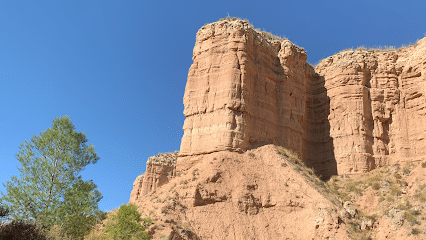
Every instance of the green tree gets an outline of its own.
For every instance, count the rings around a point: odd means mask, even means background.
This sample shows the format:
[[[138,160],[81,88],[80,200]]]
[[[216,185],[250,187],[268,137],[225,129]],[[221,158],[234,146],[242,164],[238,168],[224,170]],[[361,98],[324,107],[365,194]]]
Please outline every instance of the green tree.
[[[86,234],[88,234],[94,225],[106,218],[106,214],[101,211],[98,211],[97,203],[96,201],[87,201],[87,199],[100,199],[95,190],[96,186],[90,181],[85,182],[79,176],[73,188],[66,189],[63,207],[58,210],[61,216],[65,216],[63,221],[61,227],[68,236],[72,236],[77,239],[83,239]],[[97,211],[93,211],[95,208]]]
[[[148,225],[153,221],[148,218],[141,219],[141,214],[137,211],[137,207],[131,203],[127,205],[122,205],[119,209],[116,215],[112,215],[112,220],[107,224],[106,229],[107,234],[114,240],[125,239],[149,239],[149,235],[145,230]],[[140,223],[143,222],[143,224]]]
[[[33,136],[29,142],[25,140],[20,146],[20,150],[16,155],[17,160],[23,165],[18,169],[21,173],[21,177],[14,176],[5,185],[8,194],[1,193],[1,200],[7,204],[7,208],[10,209],[12,218],[16,220],[20,219],[25,220],[40,221],[49,228],[55,225],[64,226],[68,233],[74,233],[79,240],[81,233],[76,233],[75,228],[78,224],[69,224],[70,220],[80,217],[79,224],[91,223],[89,216],[95,216],[99,214],[98,203],[102,198],[101,193],[96,189],[96,185],[91,181],[83,181],[79,173],[89,164],[95,164],[99,159],[93,145],[87,145],[87,139],[84,132],[76,132],[73,124],[67,115],[53,120],[53,126],[37,135]]]

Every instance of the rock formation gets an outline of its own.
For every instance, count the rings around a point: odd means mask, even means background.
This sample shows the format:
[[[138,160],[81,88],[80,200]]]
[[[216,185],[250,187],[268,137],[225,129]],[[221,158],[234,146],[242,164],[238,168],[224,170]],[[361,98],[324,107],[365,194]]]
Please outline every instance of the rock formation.
[[[189,169],[181,171],[179,175],[172,179],[158,190],[141,199],[137,204],[144,217],[151,217],[156,216],[155,225],[149,229],[154,240],[166,236],[170,239],[302,239],[347,239],[347,226],[342,222],[347,220],[347,211],[333,201],[334,197],[327,195],[325,189],[317,185],[322,183],[317,177],[299,164],[293,162],[284,154],[280,154],[280,148],[272,145],[266,145],[242,154],[234,152],[222,151],[197,156],[200,160]]]
[[[302,125],[306,99],[305,88],[306,81],[315,71],[306,61],[307,56],[305,51],[290,42],[256,30],[246,21],[237,20],[235,21],[221,21],[204,26],[197,33],[193,56],[194,62],[189,70],[188,78],[184,98],[184,114],[186,118],[183,128],[184,132],[180,152],[181,156],[201,154],[224,150],[240,151],[252,148],[258,143],[275,143],[282,146],[289,146],[301,154],[303,129]]]
[[[388,227],[383,215],[380,219],[359,215],[351,201],[343,200],[341,196],[366,202],[367,209],[372,216],[392,200],[392,193],[386,194],[386,203],[378,204],[385,195],[375,194],[378,189],[384,194],[390,191],[389,178],[399,179],[402,189],[394,198],[404,200],[399,194],[408,194],[410,202],[424,187],[417,191],[411,186],[424,178],[423,163],[402,185],[401,175],[409,175],[412,163],[403,169],[389,170],[385,180],[381,174],[372,177],[368,175],[350,190],[347,184],[356,173],[367,172],[379,167],[397,163],[426,160],[426,38],[407,48],[380,50],[345,50],[323,60],[315,68],[306,62],[307,52],[289,41],[255,29],[247,21],[226,19],[202,27],[198,32],[184,97],[184,113],[186,117],[180,152],[156,155],[148,159],[146,173],[136,177],[129,203],[136,203],[147,217],[155,217],[158,223],[149,228],[151,236],[168,236],[173,239],[348,239],[351,229],[356,232]],[[351,176],[333,178],[325,185],[305,165],[314,168],[316,174],[326,178],[338,174],[355,174]],[[394,230],[391,223],[390,229],[378,233],[379,239],[388,239]],[[403,223],[402,212],[395,210],[399,214],[398,227]],[[363,195],[356,192],[357,187],[366,188]],[[370,187],[364,184],[373,179],[377,182]],[[404,229],[395,239],[407,235]],[[352,229],[359,221],[359,229]],[[302,158],[304,164],[297,158],[296,154]]]
[[[336,174],[345,174],[365,172],[387,164],[418,159],[426,156],[426,120],[425,116],[426,72],[426,39],[421,40],[413,46],[396,50],[347,50],[323,60],[314,68],[306,62],[307,56],[304,50],[288,41],[254,29],[246,20],[223,20],[202,27],[198,32],[184,97],[184,113],[186,117],[178,165],[195,160],[192,156],[225,150],[241,152],[266,143],[271,143],[292,149],[302,157],[307,165],[313,167],[318,174],[326,177]]]
[[[382,50],[369,50],[361,49],[344,51],[323,60],[316,66],[315,70],[325,81],[325,87],[330,100],[328,117],[331,127],[330,136],[333,140],[334,150],[338,173],[343,174],[369,171],[375,168],[399,162],[418,160],[426,155],[426,64],[426,37],[414,45],[406,48]]]
[[[155,190],[159,187],[169,182],[170,179],[176,175],[176,163],[178,152],[161,154],[149,157],[146,166],[146,173],[137,177],[133,184],[133,189],[131,193],[130,199],[129,203],[137,203],[138,199],[147,194]]]

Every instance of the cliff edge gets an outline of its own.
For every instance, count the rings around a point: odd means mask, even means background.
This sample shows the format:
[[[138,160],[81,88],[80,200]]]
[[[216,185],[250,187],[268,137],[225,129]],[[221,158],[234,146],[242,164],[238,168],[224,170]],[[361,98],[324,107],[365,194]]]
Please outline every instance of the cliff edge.
[[[426,153],[426,120],[425,116],[426,72],[426,39],[421,40],[413,46],[396,50],[347,50],[322,60],[315,68],[306,62],[307,55],[304,50],[289,41],[255,29],[246,21],[236,19],[221,21],[205,25],[198,31],[184,96],[184,113],[186,117],[179,156],[178,167],[192,162],[192,156],[226,150],[241,152],[269,143],[289,148],[298,153],[309,167],[313,167],[319,175],[327,178],[333,175],[367,172],[379,167],[400,162],[423,160]]]

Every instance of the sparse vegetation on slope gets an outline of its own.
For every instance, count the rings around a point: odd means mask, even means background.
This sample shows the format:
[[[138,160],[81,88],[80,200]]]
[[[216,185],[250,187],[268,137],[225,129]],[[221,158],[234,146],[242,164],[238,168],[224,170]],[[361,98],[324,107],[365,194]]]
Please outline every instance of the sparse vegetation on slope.
[[[349,176],[334,176],[325,184],[340,198],[341,202],[353,202],[359,213],[359,217],[351,220],[350,236],[354,239],[374,239],[374,235],[377,234],[379,224],[382,226],[388,226],[392,231],[399,232],[404,232],[409,235],[423,235],[424,231],[416,226],[421,225],[426,216],[424,213],[426,197],[424,193],[425,185],[419,184],[424,182],[424,179],[418,178],[413,179],[412,174],[414,170],[417,175],[422,169],[422,164],[409,163],[402,167],[398,164],[377,169],[365,174]],[[371,218],[370,228],[365,228],[365,223]],[[415,186],[418,186],[416,190]]]

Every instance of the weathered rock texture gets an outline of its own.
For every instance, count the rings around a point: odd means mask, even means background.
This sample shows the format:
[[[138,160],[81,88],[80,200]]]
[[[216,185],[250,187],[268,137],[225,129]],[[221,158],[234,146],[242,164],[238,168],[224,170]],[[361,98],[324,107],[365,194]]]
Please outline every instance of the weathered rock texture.
[[[155,190],[159,187],[169,182],[170,179],[176,176],[176,163],[178,152],[161,154],[149,157],[146,164],[146,172],[137,177],[133,184],[133,189],[131,193],[130,199],[129,203],[135,203],[143,196]]]
[[[343,222],[347,220],[344,209],[338,204],[333,203],[334,197],[327,195],[323,188],[315,184],[320,181],[308,173],[304,173],[300,165],[295,165],[283,155],[278,154],[279,148],[272,145],[266,145],[242,154],[234,152],[224,151],[195,156],[199,161],[189,168],[179,172],[180,174],[156,191],[141,199],[137,204],[144,217],[156,217],[154,225],[149,229],[153,239],[158,239],[162,236],[176,237],[176,239],[210,239],[214,240],[231,239],[239,240],[254,239],[347,239],[347,228]]]
[[[350,50],[341,52],[322,61],[314,68],[306,62],[306,52],[289,41],[255,30],[247,21],[235,20],[225,20],[205,25],[197,33],[193,56],[193,63],[189,71],[184,98],[184,112],[186,119],[183,127],[184,133],[181,144],[180,155],[185,162],[185,157],[225,150],[244,151],[260,144],[271,143],[290,148],[301,155],[307,165],[313,167],[322,176],[363,172],[398,161],[411,161],[426,155],[426,120],[425,116],[426,72],[426,39],[421,40],[413,46],[396,50]]]
[[[344,51],[321,61],[315,69],[320,76],[325,79],[325,87],[330,100],[328,118],[331,126],[330,135],[333,140],[334,152],[337,163],[338,173],[344,173],[365,172],[386,165],[423,158],[426,153],[426,97],[426,39],[422,39],[416,45],[406,48],[383,50],[365,50],[361,49]]]
[[[314,73],[313,69],[306,61],[307,56],[305,51],[290,42],[256,30],[246,21],[222,21],[206,25],[198,31],[193,54],[193,63],[189,71],[184,98],[184,112],[186,119],[183,127],[184,133],[182,140],[180,152],[181,156],[207,153],[223,150],[239,151],[249,149],[257,143],[266,142],[291,147],[301,153],[303,130],[302,126],[305,104],[305,81]]]

